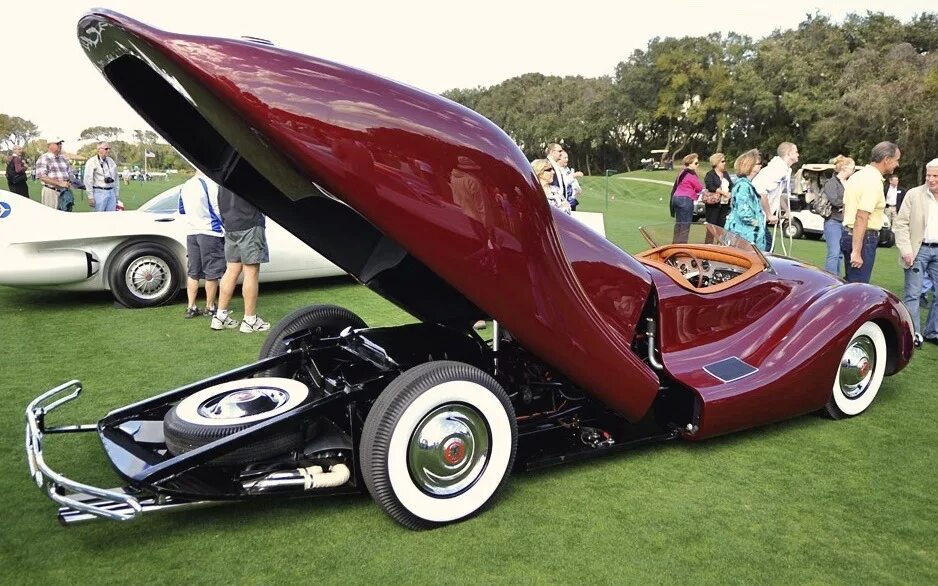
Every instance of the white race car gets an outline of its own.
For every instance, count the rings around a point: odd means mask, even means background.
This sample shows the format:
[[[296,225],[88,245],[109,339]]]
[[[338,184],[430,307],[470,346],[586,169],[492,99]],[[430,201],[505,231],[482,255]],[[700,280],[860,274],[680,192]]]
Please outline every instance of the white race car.
[[[69,213],[56,210],[16,194],[0,190],[0,285],[18,287],[89,291],[109,290],[118,302],[129,307],[151,307],[169,302],[185,284],[186,250],[186,224],[179,217],[177,207],[180,185],[155,196],[138,210],[115,213]],[[270,262],[263,265],[260,275],[261,282],[268,282],[341,275],[343,271],[268,218],[266,232],[270,253]]]

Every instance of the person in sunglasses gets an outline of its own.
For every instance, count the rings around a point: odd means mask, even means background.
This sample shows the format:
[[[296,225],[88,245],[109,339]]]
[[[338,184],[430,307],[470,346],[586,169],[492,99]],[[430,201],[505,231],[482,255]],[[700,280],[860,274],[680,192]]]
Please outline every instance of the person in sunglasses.
[[[106,211],[116,211],[120,185],[116,162],[110,156],[110,147],[108,143],[102,142],[97,145],[97,154],[89,159],[85,164],[83,181],[86,191],[89,205],[99,212]]]

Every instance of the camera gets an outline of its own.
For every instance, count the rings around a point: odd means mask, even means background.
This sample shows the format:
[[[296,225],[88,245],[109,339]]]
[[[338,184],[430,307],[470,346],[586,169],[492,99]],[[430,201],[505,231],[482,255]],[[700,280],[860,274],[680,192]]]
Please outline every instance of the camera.
[[[110,184],[114,182],[114,179],[110,177],[106,177],[105,176],[104,181],[106,184]]]

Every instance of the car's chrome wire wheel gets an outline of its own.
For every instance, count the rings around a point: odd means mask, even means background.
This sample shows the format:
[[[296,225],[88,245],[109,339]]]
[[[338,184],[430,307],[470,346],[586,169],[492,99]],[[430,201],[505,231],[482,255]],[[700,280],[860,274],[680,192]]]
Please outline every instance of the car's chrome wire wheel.
[[[825,408],[829,415],[835,418],[854,416],[863,412],[871,405],[877,394],[884,378],[887,354],[885,338],[880,327],[873,322],[864,322],[853,335],[847,345],[840,359],[831,395]]]
[[[141,298],[147,300],[164,296],[171,284],[171,268],[165,260],[157,256],[147,255],[133,260],[126,269],[124,277],[125,284],[130,291]]]
[[[456,403],[440,406],[427,415],[416,427],[408,448],[408,466],[414,482],[423,492],[438,496],[449,496],[458,494],[474,484],[483,472],[490,455],[491,438],[489,429],[480,413],[469,405]]]

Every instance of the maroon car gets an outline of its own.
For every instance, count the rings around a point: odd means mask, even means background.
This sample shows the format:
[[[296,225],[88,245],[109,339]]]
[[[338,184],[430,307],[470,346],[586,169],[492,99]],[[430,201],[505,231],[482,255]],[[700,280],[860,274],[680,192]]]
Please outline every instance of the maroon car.
[[[255,42],[170,34],[106,10],[85,15],[77,28],[82,48],[108,81],[158,132],[207,175],[241,195],[365,285],[417,317],[418,323],[395,327],[369,327],[354,313],[337,306],[305,306],[279,322],[263,344],[258,362],[111,412],[96,425],[49,427],[47,413],[79,394],[77,380],[50,390],[28,406],[27,450],[34,479],[60,504],[63,523],[101,516],[127,520],[145,511],[196,505],[207,501],[368,491],[388,514],[407,527],[424,528],[468,518],[490,503],[513,469],[529,469],[596,456],[650,441],[700,439],[819,411],[836,418],[858,415],[870,406],[885,379],[907,365],[913,350],[909,315],[896,297],[879,287],[850,283],[790,258],[765,257],[748,243],[710,225],[645,227],[651,249],[634,257],[548,204],[528,162],[513,141],[489,120],[449,100],[351,68]],[[69,480],[51,470],[41,457],[44,434],[95,430],[125,487],[104,490]],[[476,319],[494,320],[494,337],[486,342],[471,329]]]

